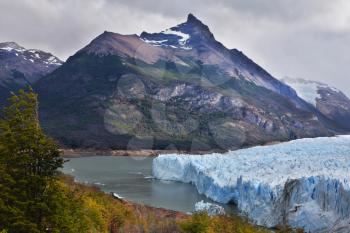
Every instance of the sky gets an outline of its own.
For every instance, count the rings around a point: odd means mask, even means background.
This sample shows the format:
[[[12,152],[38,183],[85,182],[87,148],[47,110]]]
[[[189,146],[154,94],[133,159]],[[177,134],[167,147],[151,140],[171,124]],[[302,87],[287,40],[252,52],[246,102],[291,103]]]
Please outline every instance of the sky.
[[[106,30],[123,34],[139,34],[143,31],[158,32],[186,21],[188,13],[192,13],[211,29],[217,40],[223,43],[226,47],[239,49],[277,78],[289,77],[309,79],[327,83],[340,89],[350,96],[350,1],[346,0],[201,0],[26,0],[0,0],[0,42],[14,41],[27,48],[34,48],[50,52],[64,60],[88,43],[94,38]]]

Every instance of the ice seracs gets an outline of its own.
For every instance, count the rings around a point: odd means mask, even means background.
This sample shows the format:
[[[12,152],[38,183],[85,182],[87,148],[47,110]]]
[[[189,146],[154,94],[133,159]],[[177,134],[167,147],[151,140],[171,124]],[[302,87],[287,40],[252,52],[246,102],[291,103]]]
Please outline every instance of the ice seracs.
[[[224,208],[219,205],[211,203],[205,202],[202,199],[201,201],[196,203],[195,206],[195,212],[205,212],[212,216],[215,215],[224,215],[225,213],[225,212]]]
[[[222,203],[234,202],[240,210],[257,224],[271,227],[281,224],[288,224],[294,227],[303,227],[306,231],[317,232],[339,232],[345,225],[350,232],[350,225],[346,225],[350,220],[350,136],[340,136],[327,138],[302,139],[270,146],[261,146],[229,152],[225,154],[195,155],[183,155],[173,154],[161,155],[153,160],[153,175],[159,179],[179,181],[194,184],[199,192],[216,201]]]

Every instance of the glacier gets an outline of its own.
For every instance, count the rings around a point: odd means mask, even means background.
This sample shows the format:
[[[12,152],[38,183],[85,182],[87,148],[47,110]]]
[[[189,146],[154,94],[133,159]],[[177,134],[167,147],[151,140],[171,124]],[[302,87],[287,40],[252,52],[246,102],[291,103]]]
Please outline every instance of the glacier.
[[[224,154],[191,155],[185,154],[161,154],[153,160],[153,176],[158,179],[185,182],[195,185],[199,193],[203,194],[215,201],[221,203],[234,203],[240,211],[256,224],[271,227],[288,224],[293,227],[303,228],[310,232],[350,232],[350,135],[343,136],[301,139],[267,146],[260,146],[228,152]]]

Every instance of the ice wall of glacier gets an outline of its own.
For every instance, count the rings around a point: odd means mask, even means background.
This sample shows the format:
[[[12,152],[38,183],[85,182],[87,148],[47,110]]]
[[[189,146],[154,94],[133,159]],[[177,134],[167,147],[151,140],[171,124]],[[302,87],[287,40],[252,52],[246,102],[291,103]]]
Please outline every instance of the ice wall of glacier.
[[[229,152],[225,154],[195,155],[183,155],[173,154],[161,155],[153,160],[153,175],[159,179],[179,181],[194,184],[199,192],[216,201],[223,203],[234,202],[241,211],[258,224],[271,227],[280,224],[288,224],[295,227],[302,227],[311,232],[350,232],[350,136],[340,136],[328,138],[302,139],[270,146],[261,146]]]

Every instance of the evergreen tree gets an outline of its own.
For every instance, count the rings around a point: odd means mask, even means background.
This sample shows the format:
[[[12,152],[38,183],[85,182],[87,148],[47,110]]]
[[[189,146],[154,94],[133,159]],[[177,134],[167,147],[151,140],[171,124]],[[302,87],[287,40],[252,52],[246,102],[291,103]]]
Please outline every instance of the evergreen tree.
[[[60,209],[55,200],[63,196],[51,191],[57,189],[57,169],[62,167],[63,161],[60,155],[57,145],[50,139],[45,136],[40,126],[38,118],[38,107],[37,96],[30,87],[27,92],[21,90],[17,95],[13,93],[9,100],[10,104],[5,110],[3,117],[0,121],[0,229],[6,229],[10,233],[61,232],[54,230],[55,220],[57,223],[57,213]],[[51,207],[55,202],[57,211]]]

